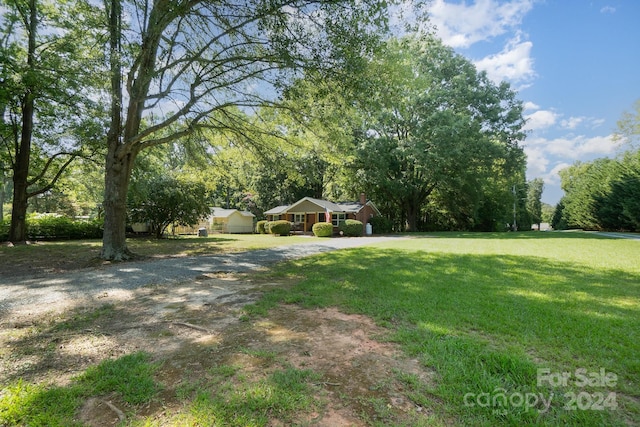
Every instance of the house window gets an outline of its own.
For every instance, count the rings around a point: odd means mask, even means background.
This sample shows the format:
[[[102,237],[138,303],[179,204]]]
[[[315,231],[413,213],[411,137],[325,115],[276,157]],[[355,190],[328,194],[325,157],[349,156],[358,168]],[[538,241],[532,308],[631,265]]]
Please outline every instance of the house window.
[[[332,222],[333,226],[340,226],[340,224],[344,222],[346,218],[346,214],[344,213],[334,213],[330,216],[332,216]]]
[[[296,223],[304,223],[305,218],[305,214],[301,213],[292,214],[294,219],[293,222]]]
[[[275,221],[280,220],[280,215],[272,215],[272,221]]]

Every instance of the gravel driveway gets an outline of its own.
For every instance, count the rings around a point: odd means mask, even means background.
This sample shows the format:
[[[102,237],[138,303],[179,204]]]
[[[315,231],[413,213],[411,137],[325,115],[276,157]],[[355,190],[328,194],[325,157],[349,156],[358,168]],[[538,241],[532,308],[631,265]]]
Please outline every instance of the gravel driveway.
[[[263,268],[275,263],[340,249],[356,247],[398,238],[386,236],[353,238],[336,238],[319,241],[311,238],[309,242],[266,249],[221,255],[169,258],[121,263],[66,273],[37,276],[11,277],[0,277],[0,319],[6,319],[9,312],[30,307],[42,308],[76,300],[94,299],[124,291],[130,291],[151,284],[165,284],[193,279],[204,274],[246,272]]]

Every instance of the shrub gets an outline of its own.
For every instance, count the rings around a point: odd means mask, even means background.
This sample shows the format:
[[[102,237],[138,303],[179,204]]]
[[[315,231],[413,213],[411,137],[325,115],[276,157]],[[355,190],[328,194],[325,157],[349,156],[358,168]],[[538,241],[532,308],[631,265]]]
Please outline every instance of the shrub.
[[[27,238],[32,240],[39,239],[88,239],[101,238],[103,233],[104,225],[103,220],[96,219],[92,220],[73,220],[67,217],[48,214],[32,214],[27,219]],[[8,236],[10,221],[5,221],[0,223],[0,241],[4,241],[8,240]]]
[[[273,221],[268,223],[269,227],[269,233],[275,235],[286,236],[290,234],[291,228],[291,222],[284,220],[279,220],[277,221]]]
[[[313,224],[312,230],[315,236],[318,237],[331,237],[333,233],[333,227],[332,223],[324,222],[320,222]]]
[[[380,216],[376,216],[371,218],[369,222],[371,223],[374,234],[384,234],[392,232],[393,225],[391,221],[385,217]]]
[[[339,228],[342,233],[346,236],[353,237],[359,237],[363,235],[363,223],[358,220],[347,219],[341,224]]]
[[[256,225],[256,233],[261,234],[267,234],[267,231],[265,227],[268,222],[267,220],[260,220],[262,221],[258,221]]]
[[[69,218],[63,216],[43,215],[34,215],[27,219],[27,236],[31,239],[96,239],[102,237],[102,232],[104,228],[104,223],[102,220],[82,221],[75,221]]]

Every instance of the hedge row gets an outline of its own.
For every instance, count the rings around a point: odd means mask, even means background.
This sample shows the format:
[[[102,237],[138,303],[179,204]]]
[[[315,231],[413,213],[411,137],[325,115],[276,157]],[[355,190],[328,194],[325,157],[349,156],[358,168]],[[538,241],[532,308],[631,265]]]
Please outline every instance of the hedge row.
[[[73,220],[69,218],[52,216],[32,216],[28,218],[26,223],[27,229],[27,238],[31,240],[64,239],[87,239],[102,238],[104,226],[103,220]],[[2,221],[0,224],[0,241],[7,241],[9,235],[10,221]]]

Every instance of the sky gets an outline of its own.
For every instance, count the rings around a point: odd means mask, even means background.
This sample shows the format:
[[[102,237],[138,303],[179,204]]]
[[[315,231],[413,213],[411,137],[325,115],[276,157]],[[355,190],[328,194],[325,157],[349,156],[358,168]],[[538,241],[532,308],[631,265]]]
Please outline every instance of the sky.
[[[527,137],[523,145],[528,158],[527,179],[543,178],[546,186],[541,201],[555,205],[563,195],[558,171],[579,161],[587,161],[603,157],[615,157],[623,149],[611,139],[623,112],[632,110],[634,102],[640,98],[640,0],[432,0],[429,10],[431,24],[435,25],[437,34],[445,43],[470,60],[496,82],[507,80],[525,105]]]

